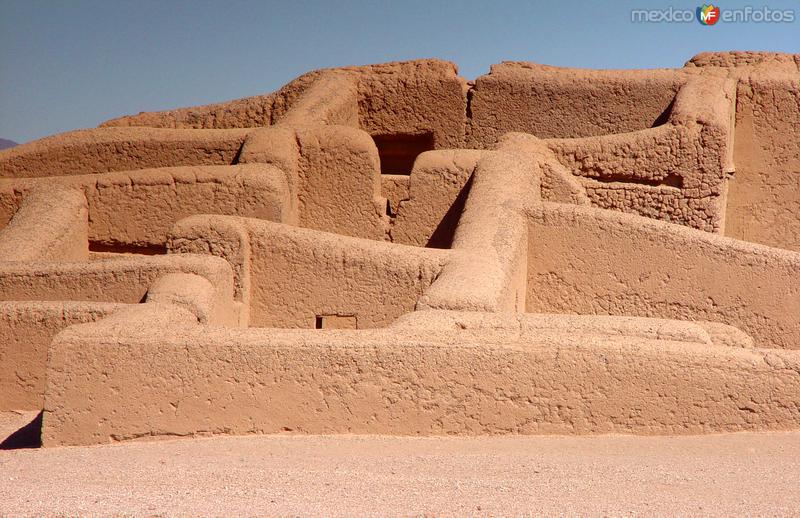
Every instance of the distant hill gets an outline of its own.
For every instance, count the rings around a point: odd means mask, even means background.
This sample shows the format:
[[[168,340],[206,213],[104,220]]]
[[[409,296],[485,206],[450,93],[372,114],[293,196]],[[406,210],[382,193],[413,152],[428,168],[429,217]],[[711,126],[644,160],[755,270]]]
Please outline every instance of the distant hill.
[[[11,140],[5,139],[0,138],[0,150],[9,148],[18,145],[17,143]]]

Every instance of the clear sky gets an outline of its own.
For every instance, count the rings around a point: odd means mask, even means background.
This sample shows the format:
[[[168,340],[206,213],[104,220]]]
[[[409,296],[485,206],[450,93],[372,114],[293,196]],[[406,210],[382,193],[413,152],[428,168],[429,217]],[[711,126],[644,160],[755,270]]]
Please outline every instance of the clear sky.
[[[678,67],[699,51],[740,49],[800,52],[800,20],[790,23],[734,23],[703,26],[698,23],[632,23],[631,9],[695,9],[700,3],[660,1],[483,1],[383,0],[337,2],[332,0],[239,1],[169,0],[0,0],[0,137],[24,142],[62,131],[95,126],[101,121],[125,114],[210,103],[272,91],[306,71],[318,68],[433,57],[456,61],[462,75],[470,79],[487,72],[490,64],[506,60],[524,60],[562,66],[601,68],[641,68]],[[723,10],[744,7],[793,9],[800,18],[800,1],[727,1],[719,4]]]

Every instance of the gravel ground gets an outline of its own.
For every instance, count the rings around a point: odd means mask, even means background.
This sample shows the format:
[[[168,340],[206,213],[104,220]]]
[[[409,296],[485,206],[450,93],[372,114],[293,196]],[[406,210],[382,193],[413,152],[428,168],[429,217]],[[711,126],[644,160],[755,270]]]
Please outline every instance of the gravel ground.
[[[618,516],[645,515],[797,515],[800,511],[800,433],[750,433],[691,437],[642,437],[620,436],[582,437],[513,436],[468,438],[420,438],[369,436],[276,436],[222,437],[119,444],[104,446],[0,451],[0,515],[268,515],[336,516],[353,515],[607,515]]]

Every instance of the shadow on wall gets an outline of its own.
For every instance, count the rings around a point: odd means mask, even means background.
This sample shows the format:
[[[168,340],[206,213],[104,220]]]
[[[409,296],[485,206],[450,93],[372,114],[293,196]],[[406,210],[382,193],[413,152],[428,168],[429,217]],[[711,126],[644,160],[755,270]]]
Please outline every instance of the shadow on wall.
[[[653,128],[663,125],[667,123],[672,112],[675,102],[675,98],[673,97],[669,104],[664,110],[653,122],[649,127]]]
[[[381,174],[404,175],[410,175],[417,156],[424,152],[435,149],[433,133],[428,132],[420,134],[402,134],[372,135],[379,153]]]
[[[425,246],[429,248],[451,249],[452,244],[458,222],[463,211],[468,197],[473,180],[471,175],[466,184],[463,186],[458,195],[436,228]]]
[[[166,245],[153,244],[151,245],[139,245],[116,242],[107,242],[89,241],[89,251],[100,254],[126,254],[149,255],[163,255],[167,254],[167,250]]]
[[[490,73],[477,78],[470,97],[471,130],[467,138],[469,147],[486,148],[507,132],[526,132],[541,138],[577,138],[624,133],[660,126],[668,121],[676,95],[686,78],[672,71],[661,70],[645,71],[605,71],[564,69],[529,63],[508,62],[492,66]]]

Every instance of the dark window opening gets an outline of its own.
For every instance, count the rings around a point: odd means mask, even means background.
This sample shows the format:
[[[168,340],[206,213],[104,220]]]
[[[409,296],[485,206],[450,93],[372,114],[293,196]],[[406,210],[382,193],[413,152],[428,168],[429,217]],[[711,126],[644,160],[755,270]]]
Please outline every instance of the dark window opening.
[[[330,315],[319,315],[315,316],[315,329],[357,329],[357,317],[354,315],[339,315],[334,314]]]
[[[128,254],[151,255],[161,255],[167,253],[167,248],[165,244],[151,244],[139,245],[123,243],[111,242],[89,241],[89,252],[105,253]]]
[[[434,149],[434,141],[432,132],[413,135],[405,134],[377,135],[373,136],[379,154],[381,171],[382,174],[410,175],[414,162],[419,154]]]
[[[639,178],[623,174],[608,174],[598,177],[592,177],[593,180],[604,183],[628,183],[658,187],[659,186],[664,186],[683,189],[683,177],[673,172],[661,179],[657,179]]]

